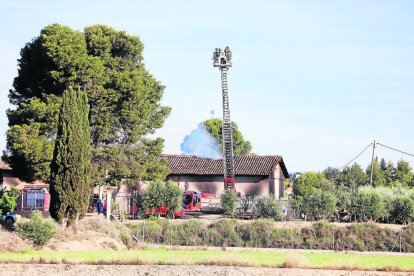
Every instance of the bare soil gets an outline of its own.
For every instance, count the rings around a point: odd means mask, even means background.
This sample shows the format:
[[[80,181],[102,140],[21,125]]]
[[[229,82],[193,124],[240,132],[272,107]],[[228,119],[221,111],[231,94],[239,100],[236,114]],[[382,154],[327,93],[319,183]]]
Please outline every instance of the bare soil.
[[[90,265],[54,264],[0,264],[0,275],[78,275],[97,275],[101,276],[112,275],[165,275],[172,276],[195,275],[233,275],[237,276],[242,275],[279,275],[302,276],[300,275],[319,276],[356,275],[356,276],[379,275],[414,275],[413,273],[393,272],[392,273],[372,271],[338,270],[305,269],[289,268],[264,268],[242,267],[220,266],[208,266],[196,265],[194,266],[184,265]]]

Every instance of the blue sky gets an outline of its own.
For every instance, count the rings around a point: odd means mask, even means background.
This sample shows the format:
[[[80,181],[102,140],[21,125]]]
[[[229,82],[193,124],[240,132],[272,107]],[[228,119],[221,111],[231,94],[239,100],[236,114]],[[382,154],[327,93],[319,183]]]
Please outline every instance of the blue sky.
[[[289,171],[322,170],[328,166],[341,167],[375,139],[381,143],[413,153],[414,87],[414,1],[164,1],[15,1],[1,0],[0,5],[0,149],[4,149],[7,124],[5,110],[9,107],[7,94],[17,73],[16,65],[20,50],[26,42],[39,35],[40,30],[48,24],[59,23],[78,30],[93,24],[105,24],[140,37],[145,46],[144,55],[146,66],[166,87],[163,103],[172,107],[172,114],[157,134],[165,138],[165,153],[180,153],[180,143],[202,121],[209,118],[212,109],[217,117],[221,115],[221,99],[220,76],[218,69],[212,67],[211,58],[214,48],[229,45],[233,52],[234,65],[229,74],[229,85],[231,117],[239,126],[246,139],[250,140],[256,153],[265,155],[276,154],[282,155]],[[410,162],[414,159],[383,148],[377,148],[378,157],[396,161],[402,158]],[[357,161],[365,168],[371,156],[367,150]]]

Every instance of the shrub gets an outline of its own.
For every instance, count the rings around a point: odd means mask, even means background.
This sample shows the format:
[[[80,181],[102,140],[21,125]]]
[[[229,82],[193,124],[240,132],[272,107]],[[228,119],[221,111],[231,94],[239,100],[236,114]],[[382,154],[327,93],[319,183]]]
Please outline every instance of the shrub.
[[[13,211],[17,204],[16,201],[19,195],[19,191],[14,187],[12,187],[10,191],[6,191],[5,189],[0,189],[0,215],[5,215],[8,213]]]
[[[311,214],[315,218],[329,218],[335,213],[336,209],[336,199],[334,195],[321,189],[314,188],[313,190],[304,197],[302,205],[302,211],[306,214]]]
[[[44,219],[40,211],[33,211],[30,219],[21,221],[22,222],[17,222],[16,226],[16,230],[19,235],[24,239],[32,241],[35,245],[39,245],[41,246],[47,243],[57,232],[57,225],[53,219],[50,218]]]
[[[233,217],[236,213],[237,212],[237,208],[238,198],[235,192],[231,189],[227,189],[220,197],[221,205],[225,212],[229,214],[229,215]]]
[[[365,221],[372,220],[376,221],[380,219],[384,219],[389,217],[385,203],[384,197],[382,196],[380,192],[369,186],[360,187],[357,192],[352,198],[352,205],[351,211],[357,218],[359,220]]]
[[[256,204],[256,210],[262,217],[267,218],[271,218],[275,220],[276,221],[281,221],[283,216],[281,208],[280,203],[274,196],[270,195],[265,197],[260,198]]]
[[[167,209],[168,209],[168,213],[173,214],[179,210],[181,208],[182,204],[182,198],[183,192],[174,182],[170,180],[166,184],[164,188],[164,203]]]
[[[398,196],[394,198],[393,197],[392,204],[391,215],[396,222],[399,223],[405,224],[413,220],[414,218],[414,200],[407,196],[401,195],[403,196]]]

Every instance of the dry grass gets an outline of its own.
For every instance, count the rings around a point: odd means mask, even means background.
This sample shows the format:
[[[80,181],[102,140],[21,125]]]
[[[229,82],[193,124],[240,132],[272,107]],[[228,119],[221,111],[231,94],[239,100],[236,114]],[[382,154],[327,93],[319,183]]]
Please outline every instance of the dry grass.
[[[291,252],[293,253],[288,253],[288,254],[285,261],[283,263],[281,267],[284,268],[307,268],[311,267],[311,266],[308,260],[302,255],[298,253],[295,253]]]
[[[24,241],[14,232],[10,232],[6,230],[1,228],[1,225],[0,228],[0,251],[15,252],[20,252],[25,251],[31,248],[31,244]]]

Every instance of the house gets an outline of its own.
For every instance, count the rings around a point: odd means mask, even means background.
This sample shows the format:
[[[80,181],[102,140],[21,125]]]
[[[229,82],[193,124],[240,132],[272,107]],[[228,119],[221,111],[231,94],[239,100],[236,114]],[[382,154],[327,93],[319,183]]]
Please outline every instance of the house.
[[[284,184],[285,180],[290,178],[282,157],[274,154],[269,156],[235,156],[234,164],[235,170],[235,189],[242,196],[264,196],[272,194],[279,198],[284,197]],[[224,192],[223,165],[224,160],[185,155],[161,155],[167,159],[167,163],[170,173],[166,179],[176,182],[178,186],[185,190],[220,194]]]
[[[0,161],[0,189],[10,190],[13,186],[14,187],[21,191],[21,194],[17,201],[17,207],[16,207],[18,211],[29,210],[41,210],[48,211],[49,207],[50,200],[50,196],[48,191],[49,187],[47,183],[40,181],[34,181],[30,183],[25,182],[14,176],[12,169],[6,162]]]

